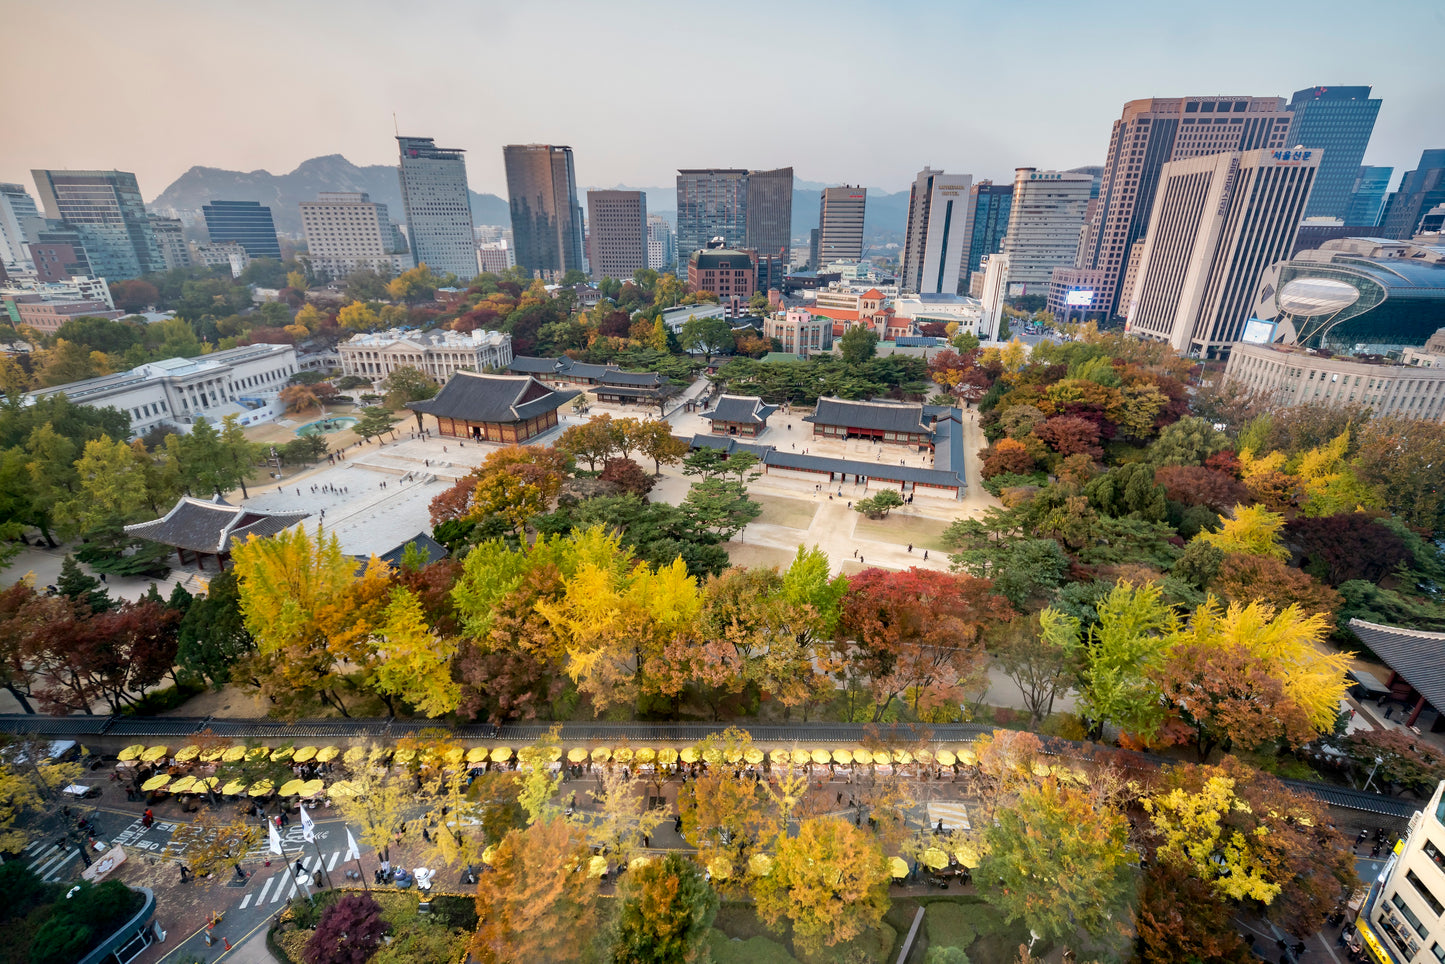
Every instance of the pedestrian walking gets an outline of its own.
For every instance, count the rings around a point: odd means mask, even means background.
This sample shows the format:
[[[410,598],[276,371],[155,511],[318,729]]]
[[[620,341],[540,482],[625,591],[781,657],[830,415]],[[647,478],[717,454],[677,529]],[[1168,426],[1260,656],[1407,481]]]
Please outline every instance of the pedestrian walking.
[[[923,557],[924,561],[928,561],[928,550],[925,550]]]
[[[142,823],[144,828],[148,829],[154,824],[154,818],[153,811],[149,808],[144,811],[142,818]]]
[[[907,546],[907,550],[910,554],[912,552],[913,546],[910,542]]]

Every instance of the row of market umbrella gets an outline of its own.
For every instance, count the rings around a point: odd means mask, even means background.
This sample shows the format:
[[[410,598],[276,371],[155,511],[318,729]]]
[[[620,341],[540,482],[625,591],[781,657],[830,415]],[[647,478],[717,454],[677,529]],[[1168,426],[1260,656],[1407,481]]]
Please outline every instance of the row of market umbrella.
[[[321,779],[306,780],[296,779],[283,783],[278,789],[270,779],[257,781],[231,780],[218,789],[221,794],[231,796],[244,794],[255,797],[262,797],[274,792],[283,797],[313,797],[323,792],[325,785]],[[144,792],[153,792],[161,790],[174,794],[199,793],[216,790],[220,781],[218,777],[198,777],[186,775],[173,779],[169,774],[156,774],[142,783],[140,789]],[[349,785],[342,790],[355,793],[348,781],[339,781]],[[339,784],[333,784],[333,794]]]
[[[116,757],[121,762],[137,761],[151,763],[170,758],[182,763],[198,761],[203,763],[234,762],[244,759],[257,760],[267,757],[276,762],[330,762],[342,755],[348,764],[363,762],[368,751],[363,747],[356,747],[344,752],[336,746],[321,747],[309,746],[298,748],[288,746],[279,748],[234,746],[205,749],[198,745],[188,745],[171,754],[169,747],[162,745],[147,747],[142,743],[124,747]]]
[[[848,765],[907,765],[914,762],[952,766],[959,764],[970,766],[977,764],[976,754],[970,748],[956,751],[920,749],[914,753],[906,750],[826,749],[775,749],[768,753],[756,747],[726,749],[687,747],[682,750],[620,747],[615,749],[599,747],[590,750],[578,747],[567,751],[567,761],[576,764],[587,762],[602,763],[606,762],[668,765],[676,763],[694,764],[700,761],[708,764],[745,762],[756,766],[767,759],[775,766],[827,765],[831,764]]]

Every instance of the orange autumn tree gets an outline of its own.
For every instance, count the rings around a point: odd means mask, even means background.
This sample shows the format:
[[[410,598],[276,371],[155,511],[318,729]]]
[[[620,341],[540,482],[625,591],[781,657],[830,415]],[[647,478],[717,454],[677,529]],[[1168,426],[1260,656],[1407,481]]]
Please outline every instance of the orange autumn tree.
[[[591,854],[585,829],[560,817],[536,821],[524,830],[513,830],[495,848],[489,872],[482,875],[477,889],[476,908],[481,923],[471,941],[471,953],[484,964],[506,964],[521,961],[571,962],[591,959],[594,950],[587,936],[592,932],[599,882],[585,870]]]

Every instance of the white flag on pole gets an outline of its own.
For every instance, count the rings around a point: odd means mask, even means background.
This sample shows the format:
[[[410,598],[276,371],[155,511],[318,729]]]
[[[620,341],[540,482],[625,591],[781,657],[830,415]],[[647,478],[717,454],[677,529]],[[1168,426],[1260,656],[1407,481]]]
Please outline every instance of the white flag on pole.
[[[348,848],[344,859],[349,861],[352,860],[359,860],[359,847],[348,827],[346,833]]]
[[[308,812],[306,807],[302,805],[299,812],[302,826],[304,839],[308,842],[313,842],[315,838],[314,827],[314,823]]]
[[[269,848],[270,852],[277,855],[283,855],[283,851],[281,839],[276,826],[272,820],[267,821],[268,826]]]

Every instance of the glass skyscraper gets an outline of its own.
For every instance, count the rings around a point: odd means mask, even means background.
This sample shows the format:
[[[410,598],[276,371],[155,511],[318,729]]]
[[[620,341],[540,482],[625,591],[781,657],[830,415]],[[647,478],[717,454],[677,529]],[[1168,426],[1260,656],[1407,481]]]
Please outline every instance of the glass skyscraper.
[[[1393,174],[1393,167],[1367,166],[1360,167],[1352,192],[1350,205],[1344,220],[1347,226],[1374,226],[1378,224],[1384,206],[1389,184]]]
[[[203,206],[202,211],[211,243],[220,244],[232,242],[240,244],[252,260],[266,258],[280,260],[281,252],[270,208],[253,201],[237,201],[215,200]]]
[[[530,273],[558,279],[569,270],[583,270],[583,214],[578,202],[572,149],[566,146],[533,144],[504,146],[504,158],[510,203],[516,264]]]
[[[469,193],[463,151],[436,147],[432,138],[397,136],[400,154],[398,173],[408,231],[408,238],[415,264],[426,264],[434,274],[454,274],[460,281],[468,281],[477,274],[477,261]]]
[[[1297,146],[1324,151],[1304,217],[1326,217],[1342,219],[1347,222],[1355,182],[1382,100],[1370,97],[1370,86],[1316,87],[1294,92],[1287,109],[1293,115],[1286,137],[1286,147]]]
[[[683,169],[678,171],[676,182],[677,206],[677,253],[680,270],[687,264],[693,252],[705,248],[714,237],[722,237],[725,248],[740,249],[746,245],[748,218],[748,171],[744,169]]]
[[[1445,202],[1445,149],[1424,150],[1416,169],[1405,173],[1399,187],[1389,198],[1380,223],[1380,237],[1394,239],[1409,239],[1416,233],[1424,216],[1434,206]]]
[[[166,271],[165,259],[153,233],[135,175],[129,172],[107,171],[33,170],[39,198],[48,219],[62,221],[76,230],[83,242],[89,264],[94,275],[113,281],[133,279],[141,275]]]
[[[977,270],[983,257],[999,252],[1003,237],[1007,232],[1013,196],[1013,184],[996,185],[987,179],[971,187],[973,205],[971,234],[965,262],[961,270],[960,281],[963,292],[968,292],[972,273]]]

